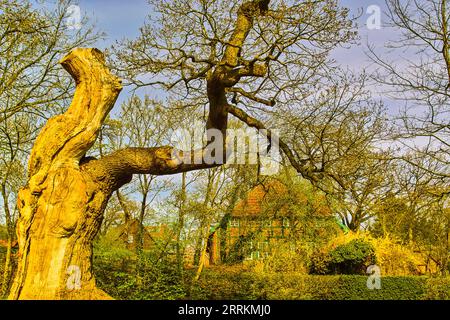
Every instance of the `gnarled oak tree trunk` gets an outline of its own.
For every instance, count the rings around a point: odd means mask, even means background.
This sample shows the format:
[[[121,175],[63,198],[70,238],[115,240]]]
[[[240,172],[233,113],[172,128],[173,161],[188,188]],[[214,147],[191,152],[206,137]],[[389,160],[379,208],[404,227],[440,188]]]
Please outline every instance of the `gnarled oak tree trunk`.
[[[209,102],[209,113],[206,127],[223,133],[223,141],[215,141],[216,137],[210,135],[204,148],[187,152],[183,152],[167,146],[150,148],[126,148],[98,159],[85,156],[97,137],[103,121],[113,106],[121,89],[120,80],[111,74],[105,65],[103,54],[97,49],[75,49],[60,62],[76,81],[76,90],[72,103],[65,114],[54,117],[49,120],[36,140],[29,162],[29,181],[19,192],[18,197],[19,218],[17,228],[19,247],[18,269],[9,295],[9,299],[105,299],[110,297],[96,287],[92,271],[92,248],[93,240],[100,228],[105,207],[112,193],[131,180],[133,174],[145,174],[164,175],[214,167],[222,164],[226,156],[225,139],[228,112],[236,113],[236,108],[230,108],[226,98],[226,90],[238,83],[241,77],[257,77],[265,74],[266,69],[255,64],[248,68],[236,69],[240,55],[240,51],[256,17],[266,12],[269,0],[256,0],[243,4],[239,10],[234,32],[219,64],[206,75],[207,88],[206,92]],[[217,161],[209,161],[211,155],[217,153],[217,143],[222,144],[223,156],[213,156]],[[259,127],[258,123],[248,121],[249,125]]]
[[[123,149],[99,159],[85,157],[86,153],[94,143],[105,117],[112,108],[121,89],[120,80],[111,74],[105,65],[103,54],[99,50],[78,48],[74,50],[61,61],[62,66],[74,77],[77,86],[72,103],[65,114],[54,117],[49,120],[36,140],[29,162],[29,179],[27,185],[20,190],[18,196],[19,219],[17,229],[19,248],[18,268],[9,297],[11,299],[105,299],[110,297],[96,287],[92,271],[92,242],[100,228],[105,208],[112,193],[131,180],[132,175],[138,173],[162,175],[212,167],[219,164],[199,163],[193,159],[204,159],[211,151],[209,146],[192,152],[182,152],[169,147]],[[208,121],[208,126],[226,131],[225,92],[221,86],[209,95],[212,109]]]
[[[17,273],[9,297],[13,299],[79,299],[104,298],[108,296],[97,289],[91,272],[92,242],[101,224],[103,212],[111,192],[105,183],[83,168],[83,157],[93,144],[104,119],[113,106],[121,88],[120,79],[110,74],[105,66],[102,53],[95,49],[75,49],[62,60],[61,64],[75,79],[77,87],[72,104],[66,113],[50,119],[40,134],[34,145],[29,163],[29,179],[27,185],[18,193],[18,206],[20,213],[17,230],[19,245],[19,260]]]

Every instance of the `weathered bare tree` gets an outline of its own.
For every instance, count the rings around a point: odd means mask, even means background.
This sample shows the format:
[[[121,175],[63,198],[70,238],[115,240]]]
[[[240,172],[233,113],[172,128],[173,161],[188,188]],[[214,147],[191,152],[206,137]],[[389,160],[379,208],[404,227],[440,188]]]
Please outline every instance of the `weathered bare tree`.
[[[223,163],[227,152],[219,152],[220,147],[225,148],[225,139],[218,138],[217,131],[225,138],[228,121],[227,113],[231,113],[251,126],[259,128],[261,123],[228,101],[232,96],[236,102],[243,99],[264,105],[274,106],[274,102],[286,103],[314,78],[327,67],[328,54],[334,47],[353,38],[352,23],[347,18],[347,10],[339,8],[335,1],[276,2],[269,10],[269,0],[256,0],[247,2],[201,1],[196,2],[175,0],[170,2],[155,1],[159,19],[157,28],[147,26],[138,40],[118,54],[126,66],[126,74],[137,83],[140,75],[151,74],[155,80],[151,84],[160,84],[176,93],[189,94],[185,100],[202,98],[209,107],[206,128],[210,129],[205,146],[200,149],[184,152],[171,147],[126,148],[97,159],[85,156],[96,140],[102,124],[121,90],[120,80],[110,73],[105,64],[103,55],[97,49],[74,49],[60,62],[75,80],[77,86],[72,103],[66,113],[50,119],[36,140],[29,162],[29,179],[27,185],[20,190],[18,198],[20,217],[18,222],[19,264],[10,295],[11,299],[38,299],[107,298],[107,294],[96,288],[91,269],[92,241],[99,229],[106,204],[112,193],[131,180],[133,174],[164,175],[215,167]],[[306,175],[303,165],[288,156],[298,171]],[[284,152],[292,154],[287,145],[280,144]],[[271,92],[269,101],[258,97]]]
[[[26,153],[32,141],[33,133],[36,127],[29,117],[23,116],[16,114],[10,118],[0,123],[0,156],[0,195],[2,199],[2,203],[0,207],[4,213],[4,221],[6,225],[7,243],[7,248],[4,267],[1,284],[1,295],[5,296],[8,291],[13,270],[12,260],[12,249],[15,238],[15,224],[17,216],[17,209],[14,204],[17,196],[17,191],[25,181],[26,177],[26,173],[24,167]]]
[[[450,91],[450,2],[446,0],[414,1],[387,0],[388,16],[388,25],[401,32],[399,38],[385,45],[402,60],[390,58],[390,55],[381,56],[371,47],[369,55],[379,68],[375,74],[375,78],[390,98],[405,105],[405,109],[401,113],[398,120],[399,129],[394,137],[402,146],[399,158],[420,167],[425,171],[430,170],[436,177],[446,179],[450,177],[449,169],[450,159],[448,115],[449,111]],[[432,170],[427,163],[434,163]],[[423,162],[423,156],[427,157],[428,161]]]
[[[116,51],[118,62],[114,66],[126,79],[138,87],[149,86],[169,90],[176,97],[183,100],[185,105],[211,102],[204,94],[203,89],[206,83],[210,84],[214,74],[229,72],[228,80],[223,77],[223,101],[228,100],[220,112],[228,112],[251,127],[259,129],[272,129],[265,120],[274,112],[274,106],[290,105],[293,100],[301,100],[320,89],[321,81],[328,76],[328,70],[332,67],[328,56],[331,50],[353,39],[355,35],[352,22],[348,17],[348,10],[339,8],[335,1],[324,0],[299,2],[295,1],[274,2],[269,10],[269,1],[246,2],[240,6],[241,1],[195,1],[179,0],[168,2],[156,0],[151,2],[153,14],[141,30],[141,35],[137,40],[124,42]],[[316,179],[306,168],[306,163],[299,162],[285,142],[280,140],[280,146],[298,172],[310,179]],[[254,21],[250,18],[256,9],[265,13],[262,17]],[[272,137],[272,130],[267,130],[268,137]]]
[[[386,155],[388,151],[382,140],[387,139],[389,129],[385,117],[383,104],[373,99],[366,85],[367,75],[363,73],[357,76],[345,71],[337,69],[329,73],[329,77],[320,90],[306,99],[292,101],[291,105],[282,107],[282,114],[273,113],[272,120],[282,129],[281,134],[284,141],[292,151],[292,156],[300,163],[304,163],[307,171],[321,178],[313,184],[326,193],[334,210],[349,228],[356,231],[365,222],[371,217],[371,207],[375,199],[385,192],[388,184]]]

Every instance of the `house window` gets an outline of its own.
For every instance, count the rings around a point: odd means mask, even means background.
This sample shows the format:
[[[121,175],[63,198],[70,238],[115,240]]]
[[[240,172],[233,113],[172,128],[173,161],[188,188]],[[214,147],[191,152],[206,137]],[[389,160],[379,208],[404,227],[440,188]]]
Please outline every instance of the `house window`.
[[[249,248],[250,252],[248,254],[245,258],[245,260],[259,260],[269,256],[268,255],[269,242],[267,241],[256,242],[250,241],[249,244]]]
[[[238,228],[239,226],[239,220],[234,218],[232,218],[230,222],[230,226],[233,227],[234,227]]]
[[[134,242],[134,236],[132,234],[128,234],[128,238],[127,241],[130,245],[131,244]]]
[[[245,258],[245,260],[253,260],[254,258],[253,252],[254,246],[253,241],[250,241],[248,244],[249,252],[247,252],[247,254]]]
[[[288,218],[283,218],[282,223],[283,227],[289,228],[288,227],[290,226],[290,222]]]

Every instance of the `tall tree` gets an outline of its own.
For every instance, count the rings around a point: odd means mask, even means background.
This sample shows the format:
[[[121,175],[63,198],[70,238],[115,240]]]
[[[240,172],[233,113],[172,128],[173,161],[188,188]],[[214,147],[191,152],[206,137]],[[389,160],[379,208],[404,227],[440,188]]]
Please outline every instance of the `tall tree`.
[[[197,80],[196,92],[203,90],[203,96],[210,108],[206,123],[208,138],[204,148],[190,151],[177,150],[172,147],[126,148],[97,159],[84,156],[94,143],[102,124],[113,105],[121,89],[120,81],[106,67],[103,55],[97,49],[74,49],[60,63],[72,75],[77,85],[72,103],[66,112],[49,120],[35,142],[29,162],[29,177],[27,185],[20,190],[18,197],[19,219],[18,223],[19,253],[18,269],[10,294],[11,299],[42,298],[107,298],[105,294],[96,287],[91,268],[92,242],[101,225],[102,215],[108,200],[112,193],[131,180],[133,174],[165,175],[218,166],[224,162],[227,153],[217,151],[223,143],[228,123],[227,111],[236,114],[236,108],[229,105],[227,94],[242,80],[251,83],[250,79],[284,79],[284,83],[269,85],[270,89],[290,82],[289,77],[298,77],[301,73],[291,74],[289,65],[306,66],[309,75],[313,74],[318,64],[309,65],[310,60],[327,54],[333,47],[349,39],[352,25],[347,19],[347,11],[337,7],[335,1],[308,1],[287,6],[283,3],[277,3],[273,10],[269,10],[269,0],[254,0],[229,8],[230,2],[213,1],[215,12],[200,16],[200,25],[192,25],[191,16],[196,14],[191,1],[159,1],[158,6],[164,11],[159,15],[161,28],[156,34],[163,42],[153,42],[151,37],[143,37],[137,41],[152,50],[144,56],[155,56],[149,60],[136,59],[137,65],[130,62],[129,70],[139,69],[139,73],[152,72],[157,75],[170,77],[175,74],[182,77],[176,83],[191,83],[189,77]],[[210,23],[220,20],[212,35],[203,37],[207,44],[185,34],[186,29],[202,34],[202,25],[210,24],[205,17],[215,17]],[[202,47],[207,56],[197,57],[194,52]],[[198,70],[187,61],[199,61],[202,70]],[[175,35],[180,41],[164,41],[164,37]],[[192,52],[185,56],[184,43],[189,43]],[[161,43],[174,48],[168,52],[158,47]],[[126,53],[135,58],[139,50]],[[210,3],[201,0],[200,6]],[[279,66],[273,72],[272,64]],[[172,86],[167,79],[168,88]]]
[[[427,271],[436,271],[444,276],[448,271],[448,261],[450,257],[449,251],[450,217],[448,207],[448,195],[446,191],[448,187],[444,181],[437,182],[432,171],[422,170],[423,166],[430,167],[426,162],[430,159],[425,156],[420,157],[414,156],[415,161],[421,157],[420,166],[399,161],[391,171],[393,175],[392,184],[392,190],[378,200],[374,205],[374,221],[371,227],[371,232],[377,236],[390,236],[400,241],[403,245],[408,246],[415,251],[421,253],[426,263]],[[433,268],[433,264],[438,268]]]
[[[396,120],[398,129],[393,136],[394,141],[401,146],[395,157],[417,168],[407,170],[404,188],[408,215],[406,224],[410,229],[404,234],[411,240],[423,237],[433,248],[438,242],[443,247],[437,250],[442,271],[446,271],[448,255],[448,235],[450,231],[448,221],[447,201],[450,161],[449,127],[448,122],[450,95],[450,0],[410,1],[386,0],[388,25],[400,32],[395,42],[387,42],[386,47],[395,54],[395,58],[389,55],[382,56],[371,47],[369,55],[378,68],[374,77],[388,97],[404,106]],[[431,236],[422,236],[428,233],[418,232],[427,228],[433,231]],[[435,221],[436,225],[423,228],[419,227],[431,221]],[[447,251],[446,256],[440,253]]]
[[[402,147],[399,157],[406,161],[434,174],[438,178],[446,179],[450,177],[449,157],[450,153],[448,119],[450,96],[450,0],[412,1],[386,0],[388,24],[400,33],[395,42],[387,42],[385,46],[396,54],[396,59],[389,55],[381,56],[374,48],[370,48],[370,57],[378,67],[375,78],[387,96],[397,102],[406,105],[400,115],[397,122],[399,128],[394,138]],[[427,157],[429,161],[422,162],[423,155]],[[426,165],[433,161],[433,168]],[[410,151],[409,155],[403,156]]]
[[[368,78],[365,73],[355,75],[337,68],[328,72],[328,77],[316,94],[311,95],[307,98],[295,98],[290,105],[282,106],[283,113],[274,113],[271,118],[281,129],[282,138],[292,151],[291,157],[295,158],[298,163],[303,163],[306,170],[321,178],[312,182],[326,194],[334,210],[348,227],[355,231],[370,218],[373,201],[388,187],[387,171],[388,167],[386,159],[389,151],[383,144],[389,130],[384,110],[383,104],[373,98],[366,84]]]
[[[0,196],[2,200],[0,207],[4,213],[4,220],[6,225],[7,245],[7,250],[1,284],[1,295],[5,296],[9,288],[13,268],[12,263],[12,248],[15,237],[16,206],[14,204],[17,194],[17,190],[25,181],[26,173],[23,168],[25,163],[25,151],[29,147],[35,126],[29,118],[15,114],[11,118],[0,123],[0,133],[0,153],[2,156],[0,159]]]

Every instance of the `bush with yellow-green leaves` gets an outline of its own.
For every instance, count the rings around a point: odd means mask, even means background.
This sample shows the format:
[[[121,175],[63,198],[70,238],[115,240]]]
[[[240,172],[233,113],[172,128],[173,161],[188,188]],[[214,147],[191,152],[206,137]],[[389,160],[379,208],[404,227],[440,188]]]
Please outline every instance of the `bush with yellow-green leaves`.
[[[372,264],[376,264],[380,268],[382,276],[397,276],[420,275],[419,265],[424,263],[421,255],[415,252],[392,237],[375,238],[365,233],[349,233],[341,235],[335,238],[326,245],[315,252],[311,257],[309,267],[309,272],[313,274],[364,274],[367,267]]]

